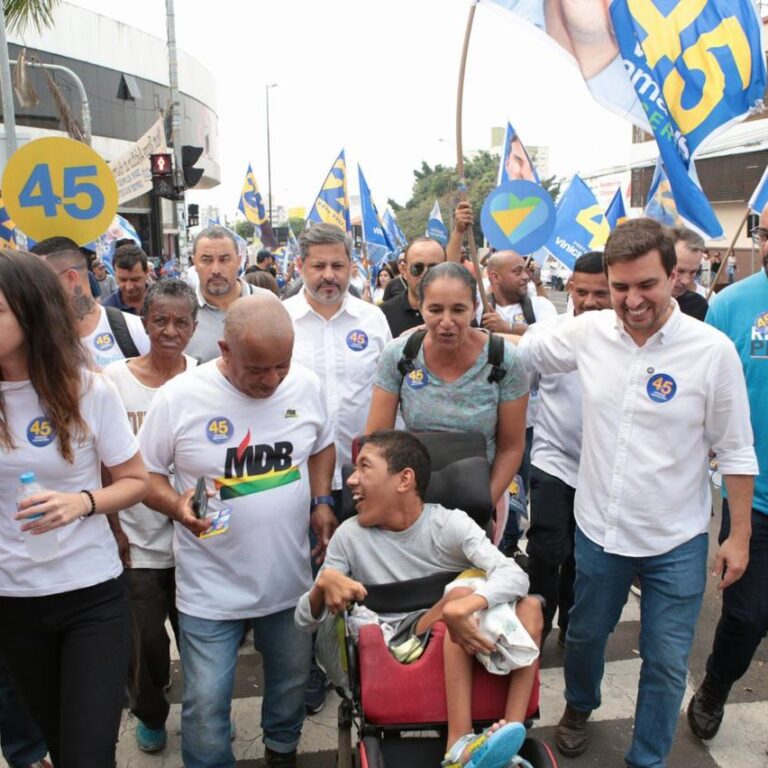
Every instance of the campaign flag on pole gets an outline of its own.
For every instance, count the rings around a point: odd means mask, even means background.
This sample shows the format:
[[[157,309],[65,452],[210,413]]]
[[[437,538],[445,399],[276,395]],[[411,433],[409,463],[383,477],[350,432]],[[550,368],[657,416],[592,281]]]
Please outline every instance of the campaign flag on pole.
[[[448,240],[448,232],[443,222],[440,207],[437,198],[430,213],[426,230],[426,235],[436,240],[445,246]]]
[[[384,213],[382,218],[382,222],[388,234],[388,237],[395,247],[395,249],[403,249],[407,244],[407,240],[397,221],[394,213],[388,207]]]
[[[245,176],[238,205],[238,209],[250,223],[256,227],[256,233],[266,248],[274,248],[277,244],[257,183],[250,163]]]
[[[97,255],[104,263],[110,273],[114,272],[112,261],[115,250],[115,244],[118,240],[130,238],[141,248],[141,240],[139,234],[130,222],[126,219],[118,214],[116,214],[106,232],[92,244]]]
[[[316,199],[309,213],[308,222],[333,224],[347,232],[351,232],[351,226],[346,172],[345,153],[342,149],[330,170]]]
[[[394,248],[382,224],[376,207],[373,201],[371,193],[361,168],[358,163],[360,200],[363,238],[367,247],[369,265],[374,266],[378,265]]]
[[[585,253],[603,248],[610,232],[608,221],[594,194],[588,186],[579,176],[575,175],[566,191],[561,197],[557,205],[557,221],[553,235],[544,247],[548,252],[569,269],[572,270],[577,258]],[[538,259],[538,253],[533,256]]]
[[[680,215],[672,190],[670,182],[665,172],[661,158],[657,163],[649,190],[648,198],[644,211],[645,215],[667,226],[676,226],[684,223]]]
[[[497,187],[509,181],[522,179],[540,184],[540,179],[537,170],[519,136],[509,121],[506,127],[504,141],[497,178]]]
[[[0,247],[13,249],[14,251],[17,247],[16,240],[16,227],[4,205],[2,197],[0,195]]]
[[[611,230],[628,218],[625,207],[621,188],[619,186],[607,209],[605,216]]]
[[[761,213],[768,203],[768,167],[762,177],[757,187],[753,193],[748,203],[750,210],[759,214]]]
[[[766,70],[762,40],[762,23],[752,0],[693,0],[679,3],[671,0],[614,0],[584,12],[564,13],[545,18],[542,3],[531,0],[487,0],[539,28],[580,70],[594,98],[655,136],[680,216],[693,228],[710,237],[722,237],[722,229],[697,180],[692,159],[705,140],[742,119],[759,104],[766,88]],[[588,36],[590,45],[573,45]]]

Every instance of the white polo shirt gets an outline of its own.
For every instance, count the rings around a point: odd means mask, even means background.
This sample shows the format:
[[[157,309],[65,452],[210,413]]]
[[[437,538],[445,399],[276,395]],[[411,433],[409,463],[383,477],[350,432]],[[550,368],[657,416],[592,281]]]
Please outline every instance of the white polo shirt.
[[[310,307],[303,290],[283,303],[293,321],[295,332],[293,359],[313,370],[320,378],[323,385],[328,415],[336,441],[336,467],[333,484],[333,490],[341,489],[341,466],[351,462],[352,439],[363,433],[369,409],[374,379],[381,351],[392,338],[386,318],[380,308],[346,293],[338,312],[327,321]]]
[[[215,620],[238,619],[269,615],[293,606],[312,583],[309,548],[310,494],[308,459],[333,442],[317,375],[295,363],[274,394],[261,400],[244,395],[223,376],[215,359],[171,379],[156,392],[138,437],[148,471],[169,476],[172,465],[175,472],[173,483],[179,492],[195,487],[196,480],[203,476],[209,489],[218,491],[209,501],[208,516],[216,520],[208,535],[200,539],[174,521],[174,547],[178,609],[188,615]]]
[[[531,454],[531,464],[564,482],[572,488],[576,488],[581,451],[582,429],[581,382],[579,371],[541,375],[538,382],[539,393]],[[536,335],[550,329],[554,329],[573,318],[572,314],[557,316],[531,326],[525,334]]]
[[[609,553],[640,558],[664,553],[708,530],[711,500],[707,471],[709,450],[716,452],[722,474],[757,475],[759,471],[753,446],[746,387],[738,355],[732,342],[722,333],[681,313],[675,301],[674,311],[663,327],[639,348],[612,310],[587,312],[544,332],[523,336],[518,350],[525,365],[544,374],[579,370],[582,384],[583,439],[575,502],[576,520],[583,533]]]

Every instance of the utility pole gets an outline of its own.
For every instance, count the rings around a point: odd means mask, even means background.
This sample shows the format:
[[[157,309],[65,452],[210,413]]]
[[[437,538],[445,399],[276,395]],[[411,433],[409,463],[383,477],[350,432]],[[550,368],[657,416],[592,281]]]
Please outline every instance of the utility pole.
[[[0,1],[0,85],[2,92],[2,98],[3,118],[7,158],[14,154],[17,148],[15,110],[7,40],[4,3]]]
[[[271,158],[270,135],[269,101],[269,90],[277,86],[277,83],[273,83],[265,86],[266,100],[266,127],[267,149],[268,173],[268,199],[269,219],[270,227],[272,224],[272,196],[271,191],[272,187],[271,178]]]
[[[185,185],[182,164],[181,114],[178,87],[178,72],[175,30],[174,0],[166,0],[167,32],[167,41],[168,51],[170,100],[169,107],[171,119],[171,141],[173,149],[174,184],[176,188],[182,190],[176,202],[176,214],[178,233],[178,253],[180,269],[185,274],[187,270],[187,242],[185,197],[183,191]]]

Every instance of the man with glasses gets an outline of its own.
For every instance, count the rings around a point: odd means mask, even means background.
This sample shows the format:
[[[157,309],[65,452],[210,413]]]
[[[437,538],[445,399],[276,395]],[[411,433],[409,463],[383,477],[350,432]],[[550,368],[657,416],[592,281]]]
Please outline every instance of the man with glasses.
[[[103,368],[113,362],[147,353],[149,349],[149,341],[140,318],[123,312],[117,308],[100,306],[92,297],[89,281],[86,258],[74,241],[65,237],[53,237],[39,242],[32,247],[31,252],[45,258],[58,275],[63,288],[70,300],[80,340],[97,367]]]
[[[722,609],[704,679],[688,707],[688,719],[692,732],[702,739],[710,739],[717,733],[724,715],[724,707],[732,685],[746,673],[757,649],[768,631],[768,408],[765,401],[768,388],[768,208],[765,208],[752,235],[762,260],[762,269],[714,296],[705,321],[726,334],[737,347],[746,379],[755,449],[760,470],[755,482],[751,514],[751,532],[748,566],[742,578],[723,592]],[[729,535],[731,517],[731,502],[726,491],[724,495],[720,541]]]
[[[703,321],[707,313],[708,305],[705,297],[706,291],[695,281],[700,272],[705,245],[703,238],[695,232],[685,227],[679,226],[671,229],[675,240],[675,250],[677,261],[675,269],[675,279],[672,290],[672,295],[683,313]]]
[[[414,238],[404,252],[404,268],[403,277],[408,289],[384,302],[380,307],[386,318],[393,337],[398,337],[405,331],[423,324],[422,316],[419,310],[418,286],[427,270],[447,260],[445,248],[437,241],[425,236]]]

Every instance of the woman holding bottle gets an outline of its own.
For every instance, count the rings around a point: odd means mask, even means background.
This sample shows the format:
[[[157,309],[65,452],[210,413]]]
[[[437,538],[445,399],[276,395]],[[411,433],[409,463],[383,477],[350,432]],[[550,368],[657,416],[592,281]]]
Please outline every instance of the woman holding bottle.
[[[120,559],[106,516],[142,500],[149,479],[125,412],[113,385],[101,374],[88,370],[86,353],[81,347],[65,295],[52,268],[34,255],[2,249],[0,253],[0,617],[0,651],[21,694],[41,728],[56,768],[113,765],[130,649],[130,610]],[[109,469],[114,484],[102,489],[99,471],[102,463]]]

